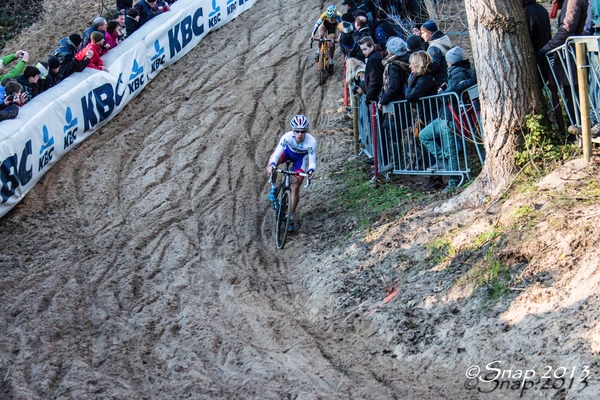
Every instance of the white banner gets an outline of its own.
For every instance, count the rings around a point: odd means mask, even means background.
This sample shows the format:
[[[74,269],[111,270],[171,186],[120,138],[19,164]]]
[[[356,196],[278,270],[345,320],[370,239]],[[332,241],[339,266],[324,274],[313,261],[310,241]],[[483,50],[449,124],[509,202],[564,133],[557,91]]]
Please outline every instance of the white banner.
[[[75,73],[56,86],[34,98],[26,106],[22,107],[17,119],[0,122],[0,218],[16,205],[50,168],[75,146],[109,121],[143,90],[145,86],[163,70],[189,52],[211,31],[219,28],[253,5],[256,0],[180,0],[173,4],[170,11],[152,19],[102,58],[108,73],[88,68],[80,73]]]

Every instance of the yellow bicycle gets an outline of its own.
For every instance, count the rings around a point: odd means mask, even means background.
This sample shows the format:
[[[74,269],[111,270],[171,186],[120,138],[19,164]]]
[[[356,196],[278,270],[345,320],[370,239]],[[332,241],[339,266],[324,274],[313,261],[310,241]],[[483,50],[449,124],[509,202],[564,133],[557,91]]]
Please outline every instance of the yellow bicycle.
[[[313,39],[320,42],[320,49],[318,55],[317,64],[319,76],[319,85],[323,85],[325,81],[327,75],[333,75],[333,66],[328,64],[330,59],[328,55],[328,42],[335,42],[335,39]],[[312,49],[313,40],[311,40],[310,45]]]

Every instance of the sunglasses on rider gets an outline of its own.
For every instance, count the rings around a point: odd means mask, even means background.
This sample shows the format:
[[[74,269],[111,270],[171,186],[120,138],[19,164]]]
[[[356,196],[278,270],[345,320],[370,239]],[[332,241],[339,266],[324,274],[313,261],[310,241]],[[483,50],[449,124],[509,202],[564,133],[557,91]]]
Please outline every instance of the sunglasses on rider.
[[[301,133],[305,134],[307,131],[305,130],[293,130],[294,134]]]

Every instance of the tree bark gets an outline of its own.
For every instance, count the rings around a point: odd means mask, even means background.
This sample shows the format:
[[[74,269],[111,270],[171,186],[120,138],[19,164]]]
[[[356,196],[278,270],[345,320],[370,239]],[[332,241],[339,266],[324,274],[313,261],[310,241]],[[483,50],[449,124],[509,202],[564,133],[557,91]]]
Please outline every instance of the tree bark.
[[[525,125],[525,117],[531,113],[541,113],[543,109],[541,83],[535,62],[535,56],[529,37],[523,9],[520,0],[465,0],[465,5],[478,80],[486,154],[485,164],[482,171],[473,183],[456,200],[456,204],[476,206],[481,206],[486,199],[498,197],[507,187],[515,171],[515,151],[522,137],[521,132]]]

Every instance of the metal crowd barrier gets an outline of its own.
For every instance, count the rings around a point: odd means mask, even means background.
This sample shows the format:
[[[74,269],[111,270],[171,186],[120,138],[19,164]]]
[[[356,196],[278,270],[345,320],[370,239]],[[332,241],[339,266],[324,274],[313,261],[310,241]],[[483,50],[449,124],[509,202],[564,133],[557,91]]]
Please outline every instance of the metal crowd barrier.
[[[588,69],[590,113],[592,125],[600,123],[600,36],[577,36],[575,37],[569,37],[563,45],[547,53],[546,57],[550,66],[550,70],[558,87],[557,89],[563,104],[567,104],[568,102],[565,90],[569,90],[570,97],[572,98],[572,107],[565,107],[569,120],[571,125],[576,125],[581,126],[581,114],[578,90],[578,81],[576,63],[575,44],[579,42],[586,42],[588,64],[582,67]],[[562,87],[557,79],[556,68],[563,68],[570,87]],[[600,139],[593,139],[594,142],[600,143]]]
[[[377,167],[375,173],[406,175],[433,175],[460,176],[460,185],[470,178],[470,169],[467,154],[467,147],[474,145],[481,163],[484,163],[484,153],[481,147],[483,135],[479,113],[477,85],[464,91],[460,96],[451,93],[425,97],[415,103],[400,101],[391,103],[380,110],[367,106],[365,96],[360,96],[358,101],[359,121],[359,137],[363,153],[375,159]],[[433,153],[429,152],[419,138],[423,130],[438,145]],[[370,121],[374,115],[374,124]]]

